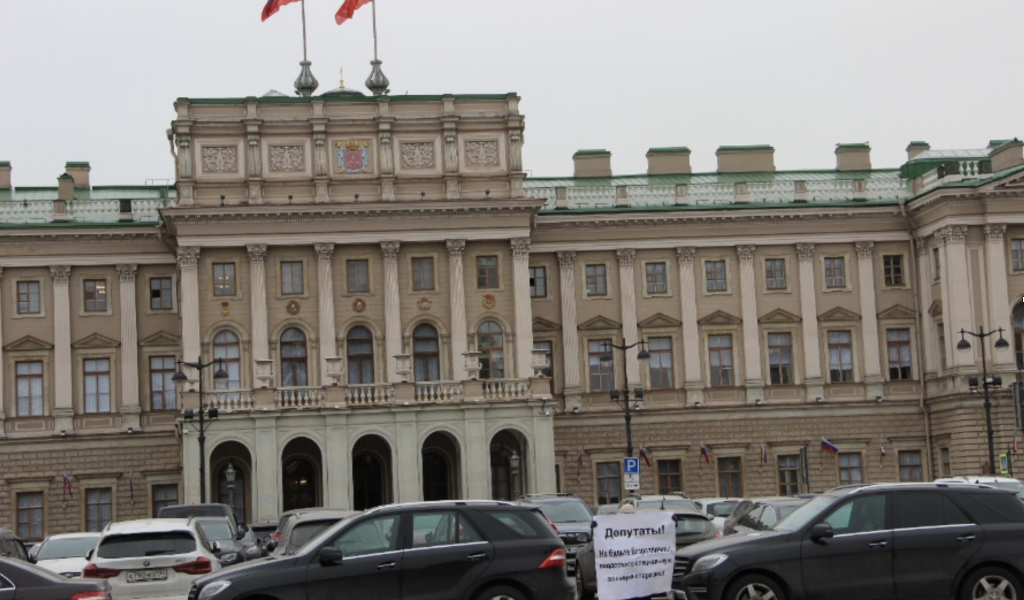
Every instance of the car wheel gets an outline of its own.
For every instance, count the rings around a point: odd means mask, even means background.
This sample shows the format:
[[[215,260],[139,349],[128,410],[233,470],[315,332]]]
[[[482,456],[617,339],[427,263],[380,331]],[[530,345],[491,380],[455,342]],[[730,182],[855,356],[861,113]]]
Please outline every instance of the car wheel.
[[[1014,575],[1003,569],[996,567],[983,567],[970,575],[967,580],[962,597],[966,600],[1020,600],[1022,591],[1021,584]]]
[[[725,593],[724,600],[786,600],[781,587],[775,580],[763,575],[749,575],[739,579],[731,584]]]
[[[478,596],[476,600],[527,600],[527,597],[517,589],[506,586],[497,586],[488,589]]]
[[[595,594],[587,590],[579,562],[577,562],[575,572],[576,594],[577,600],[590,600],[594,598]]]

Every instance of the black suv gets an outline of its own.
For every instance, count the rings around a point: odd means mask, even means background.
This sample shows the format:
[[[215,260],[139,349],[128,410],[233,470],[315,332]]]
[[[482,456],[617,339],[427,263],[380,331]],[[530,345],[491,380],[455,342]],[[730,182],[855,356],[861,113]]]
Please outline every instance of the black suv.
[[[565,546],[567,558],[567,571],[571,577],[575,572],[575,560],[577,552],[590,540],[593,515],[587,505],[578,497],[572,494],[562,493],[549,493],[547,494],[533,494],[522,496],[518,499],[519,503],[531,505],[536,505],[549,520],[554,523]]]
[[[198,579],[189,592],[189,600],[234,600],[257,597],[263,600],[298,600],[340,597],[363,599],[419,600],[439,598],[465,600],[572,600],[575,588],[566,575],[564,547],[549,522],[536,508],[495,501],[450,501],[397,504],[379,507],[333,525],[299,549],[294,555],[274,556],[253,561]]]
[[[888,484],[840,487],[815,497],[774,526],[774,531],[730,536],[677,550],[672,588],[689,600],[818,599],[843,600],[912,598],[1019,599],[1024,595],[1020,574],[1024,572],[1024,505],[1010,492],[982,485],[936,484]]]

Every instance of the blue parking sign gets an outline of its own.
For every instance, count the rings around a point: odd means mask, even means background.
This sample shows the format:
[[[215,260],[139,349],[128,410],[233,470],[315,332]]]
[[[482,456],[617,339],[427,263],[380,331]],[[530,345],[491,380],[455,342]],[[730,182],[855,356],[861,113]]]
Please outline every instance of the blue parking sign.
[[[640,465],[639,458],[633,457],[626,457],[623,459],[624,469],[624,473],[640,473]]]

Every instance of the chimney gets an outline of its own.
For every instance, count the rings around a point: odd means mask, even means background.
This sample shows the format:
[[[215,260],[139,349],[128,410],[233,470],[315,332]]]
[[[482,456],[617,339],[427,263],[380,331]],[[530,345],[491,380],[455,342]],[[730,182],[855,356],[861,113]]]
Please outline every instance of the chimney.
[[[65,173],[58,177],[58,199],[61,200],[69,201],[74,199],[74,184],[75,182],[72,176],[67,173]]]
[[[930,150],[930,146],[927,142],[921,141],[911,141],[907,148],[908,162],[913,160],[922,153]]]
[[[686,147],[666,147],[662,148],[650,148],[646,155],[648,162],[647,175],[674,174],[687,174],[691,173],[690,157],[690,150]]]
[[[74,182],[74,188],[79,189],[90,189],[89,173],[91,169],[88,162],[67,162],[65,168],[65,172],[73,178]]]
[[[837,159],[837,171],[864,171],[871,170],[870,151],[870,147],[868,143],[855,143],[851,144],[837,144],[835,151]]]
[[[0,161],[0,189],[12,189],[12,177],[11,179],[12,169],[10,161]]]
[[[611,162],[611,153],[606,150],[593,150],[579,150],[573,155],[574,167],[574,178],[595,177],[612,177]]]
[[[771,172],[775,172],[774,157],[774,148],[769,145],[755,145],[753,146],[720,146],[716,152],[718,159],[718,173]]]
[[[1007,141],[990,151],[992,171],[995,172],[1023,164],[1024,164],[1024,143],[1017,138]]]

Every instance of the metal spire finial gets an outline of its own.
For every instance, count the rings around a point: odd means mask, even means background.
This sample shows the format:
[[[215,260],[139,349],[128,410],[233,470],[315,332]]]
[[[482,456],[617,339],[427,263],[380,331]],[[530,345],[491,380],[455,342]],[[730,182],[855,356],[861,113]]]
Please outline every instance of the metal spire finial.
[[[345,88],[343,72],[343,67],[339,67],[339,88]]]
[[[376,4],[376,2],[371,2],[373,19],[374,58],[371,62],[371,73],[365,83],[368,89],[376,96],[383,95],[389,93],[389,86],[390,82],[384,74],[380,67],[383,62],[378,59],[377,50]]]
[[[301,14],[303,30],[303,59],[300,63],[300,74],[294,83],[295,87],[295,91],[297,95],[307,97],[311,96],[318,86],[318,82],[312,74],[310,69],[311,63],[308,59],[307,50],[305,7],[304,0],[301,3],[302,10]]]

